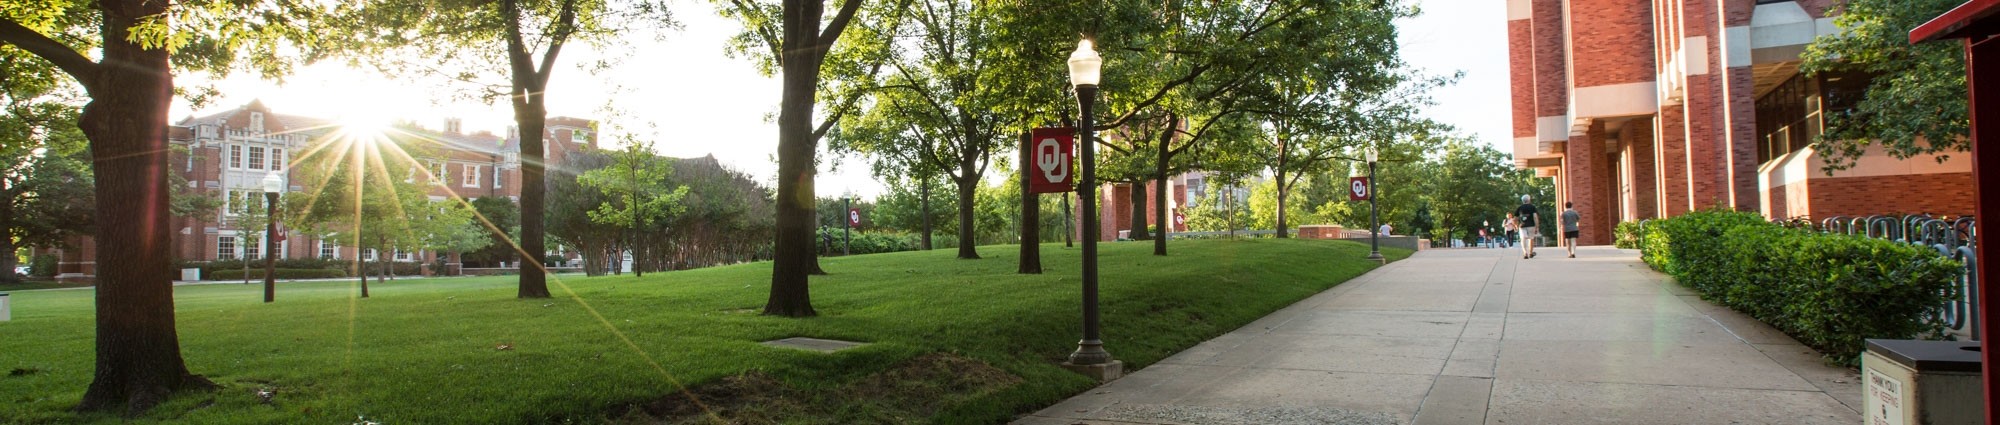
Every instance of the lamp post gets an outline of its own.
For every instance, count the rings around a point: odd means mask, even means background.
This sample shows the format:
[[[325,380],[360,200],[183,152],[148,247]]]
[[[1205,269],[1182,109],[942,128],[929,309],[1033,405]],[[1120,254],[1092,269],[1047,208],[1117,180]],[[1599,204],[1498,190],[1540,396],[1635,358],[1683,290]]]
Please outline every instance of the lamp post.
[[[275,274],[275,240],[277,236],[276,226],[278,218],[275,214],[279,196],[284,189],[284,180],[278,173],[273,172],[266,175],[262,182],[267,208],[266,222],[267,228],[264,239],[265,245],[263,252],[266,260],[266,272],[264,276],[264,302],[269,303],[274,302]]]
[[[1082,156],[1081,181],[1079,185],[1083,224],[1082,250],[1083,336],[1076,351],[1070,355],[1066,366],[1101,380],[1115,379],[1122,371],[1122,363],[1115,361],[1103,348],[1099,330],[1097,246],[1100,228],[1097,218],[1097,199],[1094,195],[1097,183],[1095,178],[1093,105],[1096,97],[1101,74],[1102,58],[1093,50],[1091,40],[1083,39],[1068,60],[1071,80],[1078,98],[1080,110],[1079,129]]]
[[[1378,152],[1372,145],[1365,150],[1365,158],[1369,167],[1369,198],[1371,209],[1371,252],[1367,258],[1372,261],[1381,262],[1385,259],[1379,251],[1379,238],[1380,234],[1379,211],[1376,200],[1380,191],[1379,183],[1376,179],[1376,166],[1378,158]]]
[[[851,255],[851,231],[854,226],[855,219],[854,216],[855,213],[852,207],[853,194],[850,189],[844,195],[843,199],[844,203],[843,208],[844,212],[848,217],[843,221],[845,225],[843,231],[843,256]]]

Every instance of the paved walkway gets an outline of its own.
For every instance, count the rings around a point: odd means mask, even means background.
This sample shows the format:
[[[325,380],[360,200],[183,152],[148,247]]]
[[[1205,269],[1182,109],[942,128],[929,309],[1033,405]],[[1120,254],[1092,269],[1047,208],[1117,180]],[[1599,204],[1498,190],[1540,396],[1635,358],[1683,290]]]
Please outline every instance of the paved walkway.
[[[1561,258],[1561,250],[1541,250],[1538,258],[1523,261],[1512,249],[1430,250],[1377,270],[1113,382],[1023,418],[1016,424],[1281,424],[1285,423],[1550,424],[1605,423],[1703,424],[1751,423],[1860,424],[1861,388],[1857,376],[1845,369],[1827,366],[1812,351],[1774,329],[1732,311],[1709,304],[1639,262],[1635,251],[1593,247],[1579,250],[1577,259]],[[1107,349],[1117,354],[1117,335],[1107,335]]]

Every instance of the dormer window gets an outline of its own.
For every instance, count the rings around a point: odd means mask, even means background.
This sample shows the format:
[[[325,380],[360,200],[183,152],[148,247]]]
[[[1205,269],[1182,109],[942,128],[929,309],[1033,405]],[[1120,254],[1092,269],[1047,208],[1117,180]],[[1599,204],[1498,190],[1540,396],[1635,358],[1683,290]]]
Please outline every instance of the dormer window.
[[[250,130],[260,132],[265,130],[264,114],[260,112],[252,112],[250,115]]]

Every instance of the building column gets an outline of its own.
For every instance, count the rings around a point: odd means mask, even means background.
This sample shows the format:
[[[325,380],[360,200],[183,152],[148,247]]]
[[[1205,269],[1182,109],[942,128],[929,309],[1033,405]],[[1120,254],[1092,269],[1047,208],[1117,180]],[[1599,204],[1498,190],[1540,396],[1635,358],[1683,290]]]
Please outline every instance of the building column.
[[[1632,194],[1629,199],[1633,213],[1628,220],[1638,220],[1654,218],[1659,216],[1659,197],[1656,163],[1656,147],[1653,141],[1656,131],[1655,118],[1643,118],[1628,122],[1623,132],[1625,162],[1629,171],[1628,179],[1632,188]]]
[[[1686,137],[1686,125],[1683,105],[1669,105],[1662,108],[1659,115],[1659,125],[1655,127],[1655,139],[1658,143],[1656,163],[1658,171],[1657,188],[1660,203],[1659,217],[1669,217],[1679,215],[1690,211],[1691,200]]]

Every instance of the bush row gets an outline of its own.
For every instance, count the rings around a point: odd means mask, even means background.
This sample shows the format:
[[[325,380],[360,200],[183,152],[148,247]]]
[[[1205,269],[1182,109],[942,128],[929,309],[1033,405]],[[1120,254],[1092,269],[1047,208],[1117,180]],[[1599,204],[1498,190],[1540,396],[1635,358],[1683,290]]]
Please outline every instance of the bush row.
[[[1768,222],[1754,212],[1700,211],[1669,219],[1650,221],[1643,231],[1642,257],[1652,268],[1667,273],[1708,300],[1734,309],[1770,324],[1843,364],[1855,365],[1867,338],[1909,339],[1939,335],[1944,325],[1931,313],[1946,303],[1962,270],[1960,264],[1929,248],[1855,236],[1828,234],[1782,227]]]
[[[1639,222],[1633,221],[1617,223],[1614,232],[1614,247],[1622,249],[1639,249],[1640,233],[1641,227]]]
[[[178,280],[180,269],[191,268],[200,269],[202,280],[238,280],[243,279],[245,267],[244,260],[218,260],[214,261],[179,261],[170,274]],[[276,260],[276,269],[311,270],[328,270],[339,274],[325,277],[347,277],[354,263],[350,260],[313,258],[290,258]],[[400,276],[417,275],[421,273],[420,264],[415,262],[390,262],[393,274]],[[249,268],[252,278],[261,278],[265,264],[263,260],[250,260]],[[381,273],[382,262],[364,262],[365,274],[376,275]],[[280,278],[286,278],[281,271]]]
[[[343,278],[348,277],[347,271],[335,269],[298,269],[280,268],[275,270],[275,277],[279,279],[310,279]],[[238,280],[245,279],[244,270],[221,270],[210,276],[204,275],[208,280]],[[263,268],[254,268],[249,271],[248,279],[263,279],[265,273]]]

